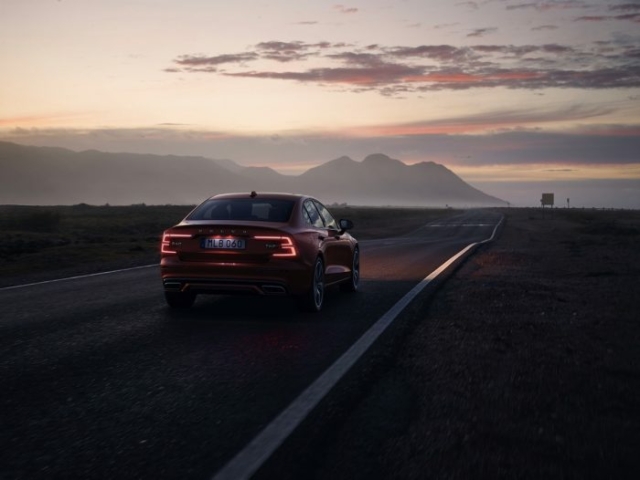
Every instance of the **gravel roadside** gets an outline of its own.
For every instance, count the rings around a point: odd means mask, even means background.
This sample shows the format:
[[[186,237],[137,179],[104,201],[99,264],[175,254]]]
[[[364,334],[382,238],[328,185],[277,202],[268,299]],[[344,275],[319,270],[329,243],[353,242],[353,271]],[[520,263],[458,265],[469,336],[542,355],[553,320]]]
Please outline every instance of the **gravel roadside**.
[[[640,212],[548,210],[505,210],[506,225],[499,239],[476,253],[445,284],[399,350],[399,355],[344,423],[314,477],[323,479],[390,478],[640,478],[640,297],[637,286],[640,279]]]

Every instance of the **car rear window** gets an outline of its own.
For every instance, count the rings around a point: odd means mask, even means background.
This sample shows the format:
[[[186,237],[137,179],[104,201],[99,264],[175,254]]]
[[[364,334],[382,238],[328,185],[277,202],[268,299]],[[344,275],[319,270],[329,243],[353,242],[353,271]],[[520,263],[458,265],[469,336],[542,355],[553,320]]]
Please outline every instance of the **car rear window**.
[[[193,211],[187,218],[187,220],[221,220],[246,221],[288,222],[294,205],[293,201],[280,199],[256,198],[242,198],[240,199],[210,199],[204,202]]]

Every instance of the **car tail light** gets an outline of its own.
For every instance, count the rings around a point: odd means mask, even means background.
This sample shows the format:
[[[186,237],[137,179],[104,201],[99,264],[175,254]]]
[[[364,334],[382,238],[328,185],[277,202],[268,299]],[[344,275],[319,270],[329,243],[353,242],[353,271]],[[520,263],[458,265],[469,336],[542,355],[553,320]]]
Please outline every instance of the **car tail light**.
[[[291,238],[286,236],[256,236],[255,239],[260,240],[266,241],[267,246],[273,245],[270,248],[273,250],[272,257],[294,257],[298,254]]]
[[[177,250],[175,250],[176,245],[176,241],[173,239],[186,238],[190,238],[193,236],[190,234],[185,234],[169,233],[165,232],[163,234],[161,246],[161,253],[166,254],[177,254]]]

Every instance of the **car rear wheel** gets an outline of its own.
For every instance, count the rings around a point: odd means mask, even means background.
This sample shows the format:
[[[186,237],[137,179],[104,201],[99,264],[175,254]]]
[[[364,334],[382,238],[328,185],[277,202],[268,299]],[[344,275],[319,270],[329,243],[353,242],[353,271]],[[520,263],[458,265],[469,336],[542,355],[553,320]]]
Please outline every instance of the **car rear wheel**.
[[[321,257],[318,257],[314,264],[312,282],[310,289],[301,299],[301,306],[304,310],[312,312],[319,312],[322,308],[325,293],[324,270],[324,263]]]
[[[340,286],[341,290],[345,292],[355,292],[359,289],[360,273],[360,269],[359,248],[357,247],[354,249],[353,256],[351,274],[349,280],[344,282]]]
[[[192,306],[195,300],[196,296],[195,294],[187,292],[165,292],[165,298],[167,303],[171,308],[180,309],[188,308]]]

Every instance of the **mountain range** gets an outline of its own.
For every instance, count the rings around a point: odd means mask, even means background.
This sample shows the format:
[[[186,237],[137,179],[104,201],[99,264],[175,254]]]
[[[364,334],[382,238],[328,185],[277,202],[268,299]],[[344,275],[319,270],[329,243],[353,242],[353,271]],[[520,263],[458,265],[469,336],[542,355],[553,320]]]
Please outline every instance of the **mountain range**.
[[[475,189],[442,165],[431,162],[408,165],[382,154],[368,155],[361,163],[344,156],[312,168],[298,176],[283,175],[268,167],[244,167],[230,160],[216,160],[203,157],[122,153],[110,153],[92,150],[78,152],[62,148],[26,146],[8,142],[0,142],[0,204],[48,205],[85,203],[122,205],[139,203],[154,204],[195,204],[212,195],[225,192],[276,191],[311,194],[326,203],[347,203],[353,205],[455,206],[460,207],[483,206],[505,206],[506,202]]]

